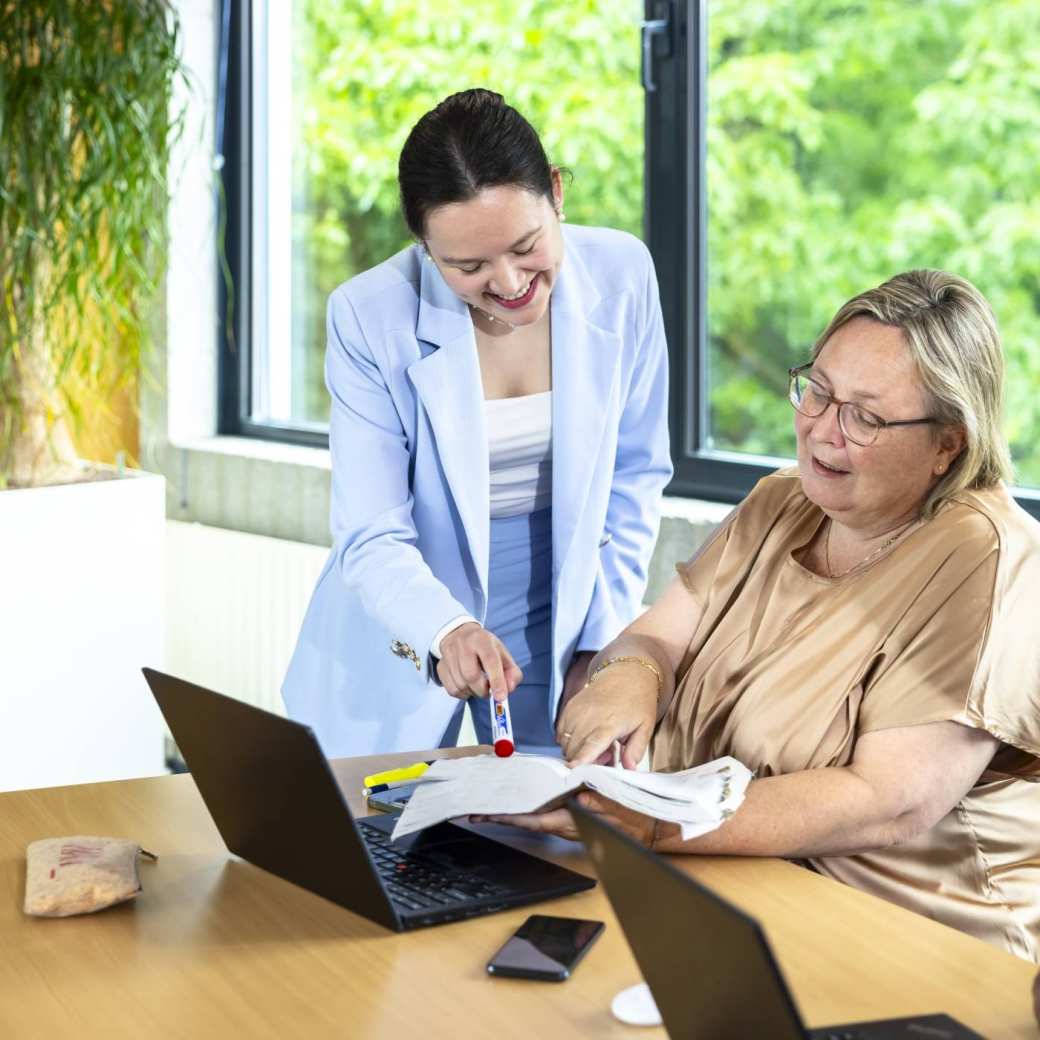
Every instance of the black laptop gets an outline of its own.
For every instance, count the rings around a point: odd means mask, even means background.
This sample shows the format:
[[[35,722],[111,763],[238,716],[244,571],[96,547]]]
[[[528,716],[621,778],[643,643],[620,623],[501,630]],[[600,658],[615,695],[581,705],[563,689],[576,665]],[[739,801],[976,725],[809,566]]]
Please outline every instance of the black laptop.
[[[777,1040],[984,1040],[979,1035],[943,1014],[845,1024],[810,1030],[805,1027],[759,923],[651,851],[639,845],[572,801],[568,805],[668,1032],[673,1040],[744,1040],[761,1037]]]
[[[392,843],[389,838],[396,816],[354,819],[311,728],[146,667],[144,674],[208,809],[229,850],[256,865],[393,930],[402,931],[490,913],[590,889],[596,881],[447,822]]]

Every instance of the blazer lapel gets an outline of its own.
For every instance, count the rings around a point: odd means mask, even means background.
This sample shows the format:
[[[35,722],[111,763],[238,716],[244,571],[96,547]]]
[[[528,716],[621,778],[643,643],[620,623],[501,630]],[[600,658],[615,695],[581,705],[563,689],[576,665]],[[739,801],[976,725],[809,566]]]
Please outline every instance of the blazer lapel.
[[[423,262],[421,270],[420,298],[416,334],[418,339],[437,348],[409,366],[407,373],[430,423],[439,460],[467,536],[468,548],[486,600],[487,588],[489,539],[489,462],[482,386],[472,323],[465,304],[448,287],[432,262]]]
[[[551,304],[553,401],[552,405],[553,437],[552,517],[554,572],[559,575],[570,550],[599,458],[599,450],[608,421],[618,421],[614,410],[609,405],[613,383],[617,379],[622,346],[621,336],[595,325],[590,316],[599,300],[598,290],[576,253],[568,253],[554,289]]]

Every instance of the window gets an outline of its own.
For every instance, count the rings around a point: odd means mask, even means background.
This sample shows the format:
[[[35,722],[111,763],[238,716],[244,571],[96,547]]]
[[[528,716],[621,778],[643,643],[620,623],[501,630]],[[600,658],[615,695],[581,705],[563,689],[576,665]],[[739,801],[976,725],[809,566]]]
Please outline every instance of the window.
[[[648,97],[649,243],[657,261],[672,350],[672,437],[677,469],[674,491],[738,501],[758,477],[794,453],[792,421],[785,394],[788,367],[803,362],[814,339],[843,300],[907,268],[940,266],[969,278],[989,298],[1000,321],[1008,363],[1008,429],[1023,503],[1036,512],[1040,484],[1040,298],[1037,287],[1040,221],[1033,180],[1040,97],[1029,83],[1040,63],[1031,42],[1040,30],[1040,9],[1026,11],[1016,0],[929,0],[917,4],[894,0],[796,0],[775,4],[728,0],[671,3],[650,1],[647,14],[676,19],[674,57],[654,61],[661,89]]]
[[[580,224],[602,224],[643,233],[643,93],[640,83],[641,0],[519,0],[474,4],[466,0],[361,0],[333,4],[313,0],[254,0],[233,7],[229,38],[235,41],[229,81],[240,84],[237,100],[229,88],[229,130],[240,129],[240,157],[251,153],[251,162],[228,163],[229,196],[237,196],[238,242],[252,230],[250,246],[235,256],[236,353],[225,367],[224,429],[322,443],[329,407],[323,380],[326,300],[338,283],[386,259],[412,241],[398,210],[397,158],[409,128],[444,96],[472,85],[501,91],[538,129],[550,161],[574,171],[566,201],[567,220]]]
[[[476,6],[463,0],[360,0],[344,5],[302,0],[224,0],[231,15],[225,146],[233,347],[222,373],[224,430],[324,444],[328,405],[322,379],[325,300],[336,285],[409,243],[396,203],[396,159],[408,129],[437,100],[462,86],[485,85],[503,92],[539,128],[551,160],[574,170],[566,206],[570,221],[622,227],[644,236],[655,257],[671,354],[670,421],[676,472],[671,492],[733,502],[793,453],[792,414],[786,399],[786,370],[801,361],[837,306],[853,294],[909,267],[943,267],[970,278],[990,298],[1001,324],[1008,360],[1008,428],[1024,504],[1039,513],[1040,467],[1040,209],[1033,197],[1040,60],[1030,41],[1040,32],[1040,7],[1011,0],[790,0],[782,4],[736,0],[501,0]]]

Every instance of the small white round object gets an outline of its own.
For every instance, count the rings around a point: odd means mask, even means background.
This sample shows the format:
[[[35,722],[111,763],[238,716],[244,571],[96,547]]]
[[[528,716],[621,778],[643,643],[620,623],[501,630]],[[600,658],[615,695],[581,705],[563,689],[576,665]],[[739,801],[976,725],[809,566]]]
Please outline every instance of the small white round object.
[[[629,1025],[646,1026],[658,1026],[662,1024],[661,1016],[648,986],[643,982],[620,991],[614,998],[611,1005],[612,1014],[621,1022]]]

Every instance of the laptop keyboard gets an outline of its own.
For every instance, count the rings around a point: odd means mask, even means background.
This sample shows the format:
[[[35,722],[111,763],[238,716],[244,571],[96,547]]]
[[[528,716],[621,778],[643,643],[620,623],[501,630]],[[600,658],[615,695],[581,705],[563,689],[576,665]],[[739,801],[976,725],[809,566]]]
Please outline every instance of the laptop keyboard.
[[[510,889],[471,875],[445,868],[419,854],[399,852],[385,833],[374,828],[361,825],[360,829],[381,879],[394,902],[410,910],[435,909],[473,900],[499,897],[510,894]]]

